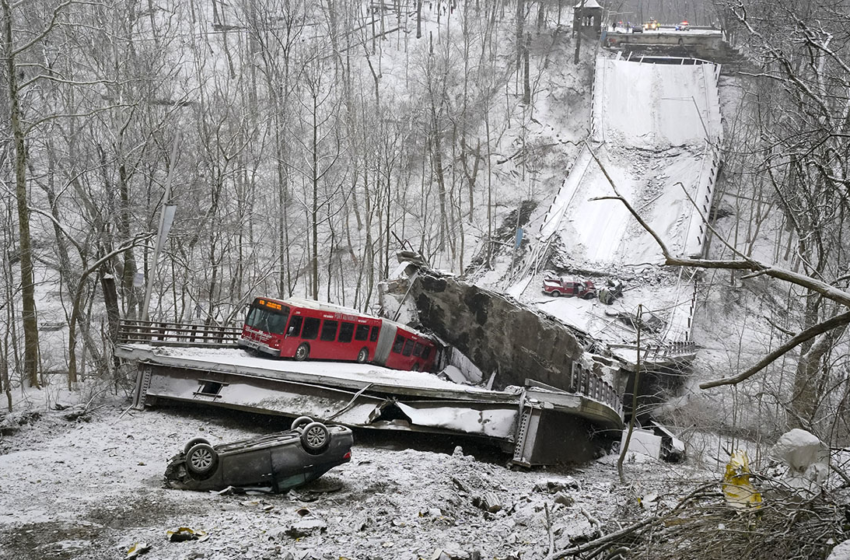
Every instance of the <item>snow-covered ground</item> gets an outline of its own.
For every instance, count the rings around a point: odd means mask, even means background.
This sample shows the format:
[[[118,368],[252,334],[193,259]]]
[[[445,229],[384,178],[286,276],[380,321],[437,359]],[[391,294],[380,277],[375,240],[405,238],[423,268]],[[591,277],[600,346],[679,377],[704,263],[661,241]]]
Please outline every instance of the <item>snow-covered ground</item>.
[[[652,493],[668,499],[687,492],[694,478],[712,474],[649,460],[625,465],[630,487],[612,483],[617,478],[614,455],[582,467],[511,471],[501,466],[505,456],[467,441],[429,440],[422,435],[400,434],[395,442],[358,432],[352,462],[336,468],[314,483],[285,495],[224,495],[164,489],[164,467],[191,437],[202,436],[217,444],[287,428],[283,420],[208,409],[159,409],[125,412],[128,403],[114,399],[99,405],[85,420],[66,421],[67,412],[33,408],[42,415],[0,441],[0,557],[17,560],[122,558],[136,541],[150,544],[149,559],[386,558],[409,560],[432,557],[437,549],[447,550],[455,559],[479,550],[482,558],[542,559],[550,549],[545,511],[547,507],[556,550],[597,533],[589,518],[598,519],[606,533],[647,512],[637,506],[637,498]],[[209,533],[206,541],[169,542],[165,531],[186,527]],[[319,519],[327,528],[310,536],[293,537],[286,533],[300,521]],[[472,503],[485,493],[493,493],[502,504],[502,510],[487,514]]]

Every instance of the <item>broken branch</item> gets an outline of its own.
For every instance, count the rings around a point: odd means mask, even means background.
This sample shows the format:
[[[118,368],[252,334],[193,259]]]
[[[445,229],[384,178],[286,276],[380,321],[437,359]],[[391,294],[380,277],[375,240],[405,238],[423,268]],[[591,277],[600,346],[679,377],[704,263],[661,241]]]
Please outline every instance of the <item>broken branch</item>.
[[[803,331],[775,350],[766,356],[755,365],[735,377],[720,379],[703,383],[698,386],[702,389],[707,389],[724,385],[733,385],[745,380],[761,370],[774,361],[800,344],[817,336],[826,332],[850,323],[850,312],[835,316],[810,328]]]

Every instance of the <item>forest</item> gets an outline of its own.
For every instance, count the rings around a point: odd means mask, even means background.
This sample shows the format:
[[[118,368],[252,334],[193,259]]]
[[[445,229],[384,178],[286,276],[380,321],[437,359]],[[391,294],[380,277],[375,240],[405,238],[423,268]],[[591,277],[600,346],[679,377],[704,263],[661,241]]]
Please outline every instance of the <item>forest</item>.
[[[409,2],[322,1],[146,2],[2,1],[3,67],[2,242],[0,380],[11,407],[11,389],[64,378],[73,387],[81,374],[110,380],[117,375],[111,349],[119,318],[147,318],[218,325],[237,323],[253,295],[301,296],[379,312],[378,284],[390,275],[398,249],[417,250],[435,269],[480,278],[492,269],[496,256],[510,254],[515,220],[524,204],[543,206],[588,135],[588,95],[598,44],[572,35],[572,7],[560,0]],[[730,360],[718,385],[738,384],[767,368],[761,387],[744,395],[776,409],[767,415],[775,431],[792,424],[835,436],[846,434],[848,285],[846,237],[848,126],[847,8],[842,1],[623,1],[604,6],[610,18],[627,14],[718,28],[744,59],[729,83],[740,92],[725,108],[723,199],[712,212],[718,223],[710,257],[696,261],[666,255],[667,266],[708,269],[712,280],[704,284],[706,315],[738,305],[771,341],[762,360]],[[173,209],[173,225],[156,259],[157,233],[165,207]],[[560,131],[556,142],[538,132],[545,126]],[[152,305],[144,309],[144,286],[153,286]]]

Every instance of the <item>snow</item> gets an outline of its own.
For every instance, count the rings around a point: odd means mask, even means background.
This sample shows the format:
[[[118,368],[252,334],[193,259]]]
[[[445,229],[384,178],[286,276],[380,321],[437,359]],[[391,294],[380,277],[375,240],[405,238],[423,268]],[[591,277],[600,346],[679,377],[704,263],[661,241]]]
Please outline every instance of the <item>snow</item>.
[[[781,436],[772,450],[772,455],[787,464],[793,470],[801,473],[814,463],[826,461],[827,451],[825,444],[814,435],[807,431],[800,429],[793,429]]]
[[[841,543],[836,546],[832,551],[826,560],[850,560],[850,540]]]
[[[68,422],[59,411],[41,410],[42,419],[0,440],[0,540],[4,547],[0,556],[22,560],[39,560],[49,557],[93,560],[122,558],[135,542],[146,542],[152,547],[145,557],[154,560],[286,557],[289,552],[296,558],[431,558],[437,548],[481,552],[482,557],[542,559],[549,547],[544,503],[548,508],[557,548],[594,531],[581,510],[592,513],[610,532],[642,512],[624,514],[623,505],[633,502],[632,492],[682,495],[690,491],[690,480],[708,473],[656,463],[627,463],[624,468],[635,489],[614,486],[616,455],[586,466],[513,471],[500,466],[506,456],[464,440],[462,450],[449,441],[424,439],[420,434],[399,434],[396,444],[384,434],[377,440],[370,434],[357,432],[352,462],[335,468],[314,483],[283,495],[225,495],[167,489],[162,484],[166,463],[191,437],[203,436],[215,445],[285,429],[282,420],[229,411],[178,407],[125,413],[128,402],[117,398],[99,403],[87,422]],[[181,526],[209,533],[209,540],[170,543],[165,532]],[[486,492],[495,494],[504,505],[501,511],[490,515],[473,506],[473,500]],[[287,529],[305,519],[328,528],[297,539],[286,536]],[[554,488],[575,500],[572,506],[557,502]]]
[[[364,385],[371,383],[396,387],[416,389],[421,388],[446,390],[464,393],[495,393],[478,387],[453,383],[442,379],[431,373],[423,372],[393,370],[371,364],[313,361],[276,360],[254,356],[241,349],[182,348],[156,347],[139,344],[122,346],[125,351],[143,359],[149,359],[165,364],[183,364],[188,367],[216,370],[230,372],[261,370],[272,376],[275,372],[325,377],[362,383]]]
[[[718,78],[719,67],[712,64],[652,64],[614,59],[603,53],[596,58],[592,114],[594,145],[585,144],[541,219],[521,276],[513,280],[508,293],[601,340],[614,343],[634,342],[634,331],[608,316],[616,312],[634,314],[639,302],[651,310],[658,310],[667,324],[660,340],[675,342],[690,340],[695,294],[689,278],[670,278],[656,285],[629,271],[626,287],[635,290],[608,308],[596,301],[540,299],[536,294],[541,283],[540,264],[554,246],[567,265],[598,271],[604,277],[623,280],[625,270],[663,263],[663,255],[655,239],[633,218],[621,200],[604,200],[616,195],[608,176],[620,194],[661,238],[674,255],[701,255],[707,231],[704,222],[711,204],[718,167],[716,147],[722,139]],[[634,349],[614,349],[624,359],[635,360]],[[600,289],[604,281],[593,278]]]
[[[715,64],[684,65],[644,63],[600,57],[597,64],[596,75],[594,117],[596,123],[594,140],[624,146],[652,150],[703,143],[706,139],[715,140],[721,129],[719,104],[716,93]]]

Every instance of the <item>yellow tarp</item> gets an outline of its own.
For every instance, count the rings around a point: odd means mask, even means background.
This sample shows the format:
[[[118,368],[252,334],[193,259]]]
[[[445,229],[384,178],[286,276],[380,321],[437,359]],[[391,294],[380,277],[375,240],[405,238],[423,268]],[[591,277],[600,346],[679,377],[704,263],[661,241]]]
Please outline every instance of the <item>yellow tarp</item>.
[[[753,486],[750,481],[750,471],[746,452],[738,450],[731,457],[726,466],[722,489],[727,502],[730,506],[738,508],[760,508],[762,503],[762,496]]]

